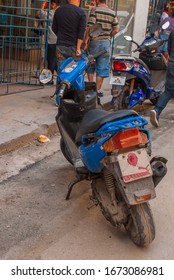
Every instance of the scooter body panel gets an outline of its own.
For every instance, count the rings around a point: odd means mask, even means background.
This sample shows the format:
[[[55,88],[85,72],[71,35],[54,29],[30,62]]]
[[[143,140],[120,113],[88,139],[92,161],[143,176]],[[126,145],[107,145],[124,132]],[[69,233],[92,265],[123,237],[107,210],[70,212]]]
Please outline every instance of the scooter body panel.
[[[85,86],[84,77],[84,72],[88,64],[90,63],[88,59],[83,55],[82,56],[80,60],[71,58],[66,59],[62,64],[59,70],[58,75],[59,75],[58,79],[58,83],[62,81],[66,81],[68,85],[72,87],[75,90],[80,90],[78,91],[84,90]]]
[[[136,116],[134,117],[127,117],[121,120],[115,121],[110,122],[103,125],[95,132],[93,134],[92,130],[90,134],[88,135],[83,135],[82,140],[83,144],[79,146],[79,149],[82,160],[85,165],[92,172],[96,173],[100,172],[103,168],[104,165],[103,165],[102,161],[106,156],[107,155],[102,145],[110,138],[117,133],[125,130],[129,127],[130,128],[141,127],[142,130],[147,123],[145,119],[140,116]],[[150,135],[146,129],[147,136],[148,134],[149,141],[150,143]],[[90,140],[91,137],[91,142]]]

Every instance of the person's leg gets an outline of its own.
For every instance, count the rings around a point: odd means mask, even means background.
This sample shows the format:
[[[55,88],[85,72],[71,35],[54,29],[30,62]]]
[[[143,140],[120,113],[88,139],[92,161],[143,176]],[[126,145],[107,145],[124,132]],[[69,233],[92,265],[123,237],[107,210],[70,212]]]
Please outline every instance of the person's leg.
[[[59,72],[60,67],[63,62],[65,59],[65,58],[62,53],[62,48],[64,47],[60,46],[61,47],[57,46],[56,47],[56,51],[57,65],[57,72]]]
[[[166,51],[164,51],[163,54],[166,60],[167,62],[169,58],[169,53]]]
[[[56,46],[56,55],[57,73],[58,75],[59,71],[61,65],[65,59],[65,57],[63,55],[62,51],[64,47],[65,46]],[[56,101],[55,105],[58,106],[59,106],[59,98],[57,94],[56,93],[57,93],[57,89],[58,85],[56,81],[56,90],[55,92],[56,97]]]
[[[166,90],[160,97],[155,107],[155,109],[158,115],[159,116],[164,108],[165,108],[170,99],[174,97],[174,92],[170,91],[168,91]]]
[[[93,82],[94,80],[94,74],[87,73],[88,79],[89,82]]]
[[[150,111],[150,120],[153,126],[157,127],[159,126],[159,116],[163,110],[164,109],[171,98],[174,98],[174,63],[172,62],[171,61],[168,65],[167,73],[166,74],[166,78],[165,91],[160,97],[154,109]]]
[[[40,59],[38,67],[37,66],[36,77],[38,78],[40,73],[44,67],[45,57],[45,37],[43,34],[40,38],[41,49],[40,54]]]
[[[56,58],[56,45],[54,44],[48,44],[48,52],[47,59],[48,65],[48,69],[51,70],[51,71],[53,75],[54,71],[57,67],[56,68],[57,63]]]
[[[86,72],[87,72],[88,81],[90,82],[94,82],[95,66],[95,62],[91,64],[90,65],[87,70]],[[94,42],[90,42],[88,48],[89,54],[92,55],[96,54],[97,52],[97,50]]]
[[[99,56],[96,60],[96,87],[98,92],[99,92],[102,86],[104,78],[107,77],[109,77],[110,69],[110,41],[106,40],[108,41],[102,41],[98,42],[99,51],[100,50],[104,50],[107,52]]]
[[[99,92],[101,88],[103,83],[104,77],[96,76],[96,86],[97,92]]]
[[[76,47],[72,46],[66,47],[68,46],[56,46],[56,50],[57,66],[57,73],[59,72],[61,65],[64,61],[66,59],[70,57],[74,57],[76,53]],[[60,105],[59,104],[59,98],[56,93],[56,106]],[[56,85],[56,92],[57,90],[57,83]]]
[[[164,108],[165,108],[167,104],[172,97],[174,97],[174,93],[173,93],[170,91],[165,91],[160,97],[154,109],[150,111],[150,120],[153,126],[158,127],[159,125],[159,116]]]

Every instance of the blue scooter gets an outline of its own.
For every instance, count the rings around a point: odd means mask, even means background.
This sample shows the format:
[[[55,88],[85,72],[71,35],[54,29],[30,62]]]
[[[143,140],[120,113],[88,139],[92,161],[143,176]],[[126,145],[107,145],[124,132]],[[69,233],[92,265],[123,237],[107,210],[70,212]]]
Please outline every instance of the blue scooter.
[[[110,84],[112,85],[111,93],[113,97],[111,103],[114,110],[117,110],[127,108],[131,108],[138,104],[142,104],[145,100],[149,99],[153,105],[155,105],[161,93],[164,89],[165,79],[165,75],[167,67],[167,62],[163,54],[157,50],[160,46],[166,42],[166,40],[160,38],[148,37],[139,45],[129,36],[124,36],[125,39],[137,45],[137,48],[132,52],[139,52],[139,58],[128,55],[120,55],[112,57],[112,75],[110,80]],[[167,22],[162,26],[163,30],[167,28],[170,23]]]
[[[147,121],[132,110],[122,110],[115,112],[108,112],[96,107],[96,96],[97,96],[95,83],[88,82],[84,82],[84,77],[85,71],[94,59],[94,57],[83,54],[80,58],[69,58],[64,61],[58,74],[58,81],[57,94],[59,97],[59,105],[56,120],[61,135],[60,146],[61,150],[64,156],[74,168],[77,178],[74,182],[70,183],[66,197],[67,201],[75,184],[84,180],[88,180],[91,184],[92,193],[91,198],[93,206],[99,205],[104,216],[113,226],[118,228],[123,226],[134,243],[139,246],[146,246],[150,244],[155,237],[155,227],[153,218],[148,201],[156,197],[155,188],[167,172],[166,164],[167,160],[161,157],[155,157],[150,160],[151,150],[151,144],[149,131],[146,127]],[[52,78],[51,73],[47,70],[43,70],[40,76],[40,82],[46,83]]]

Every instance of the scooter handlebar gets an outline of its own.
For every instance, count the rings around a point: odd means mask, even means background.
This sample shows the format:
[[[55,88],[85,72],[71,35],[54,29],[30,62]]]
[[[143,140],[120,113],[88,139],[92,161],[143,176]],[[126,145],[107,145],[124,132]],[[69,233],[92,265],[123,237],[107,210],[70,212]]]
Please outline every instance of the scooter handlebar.
[[[138,47],[132,51],[134,53],[138,51],[141,52],[142,50],[142,48],[140,47]]]

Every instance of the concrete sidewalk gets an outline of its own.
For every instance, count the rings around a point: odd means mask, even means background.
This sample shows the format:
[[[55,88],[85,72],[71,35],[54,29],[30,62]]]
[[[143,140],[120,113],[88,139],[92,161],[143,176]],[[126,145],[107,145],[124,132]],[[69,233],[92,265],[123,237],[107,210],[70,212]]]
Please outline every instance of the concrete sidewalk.
[[[51,99],[50,97],[55,91],[55,85],[46,85],[43,88],[14,94],[0,96],[0,156],[24,146],[36,140],[39,135],[42,134],[48,137],[58,132],[57,125],[55,119],[58,109],[55,105],[55,97]],[[104,93],[104,97],[101,98],[101,103],[104,104],[111,100],[111,85],[109,84],[110,78],[106,78],[103,83],[102,90]],[[149,110],[153,107],[151,103],[145,102],[142,107],[141,105],[134,109],[145,116],[145,117],[149,118]],[[171,106],[168,106],[168,111]]]
[[[7,153],[27,144],[31,143],[38,135],[43,134],[47,136],[54,134],[58,131],[57,126],[55,121],[55,117],[58,109],[55,105],[55,98],[51,100],[50,96],[55,92],[55,86],[48,86],[48,85],[43,88],[32,91],[21,92],[14,94],[4,96],[0,96],[0,155]]]
[[[55,119],[56,114],[58,109],[55,105],[55,96],[53,100],[49,97],[55,92],[55,85],[45,85],[44,88],[23,92],[19,92],[19,93],[0,96],[0,156],[7,153],[26,145],[33,141],[41,134],[48,136],[55,134],[58,130]],[[110,96],[110,91],[109,78],[104,80],[102,90],[105,96],[102,98],[102,102],[106,102]]]

